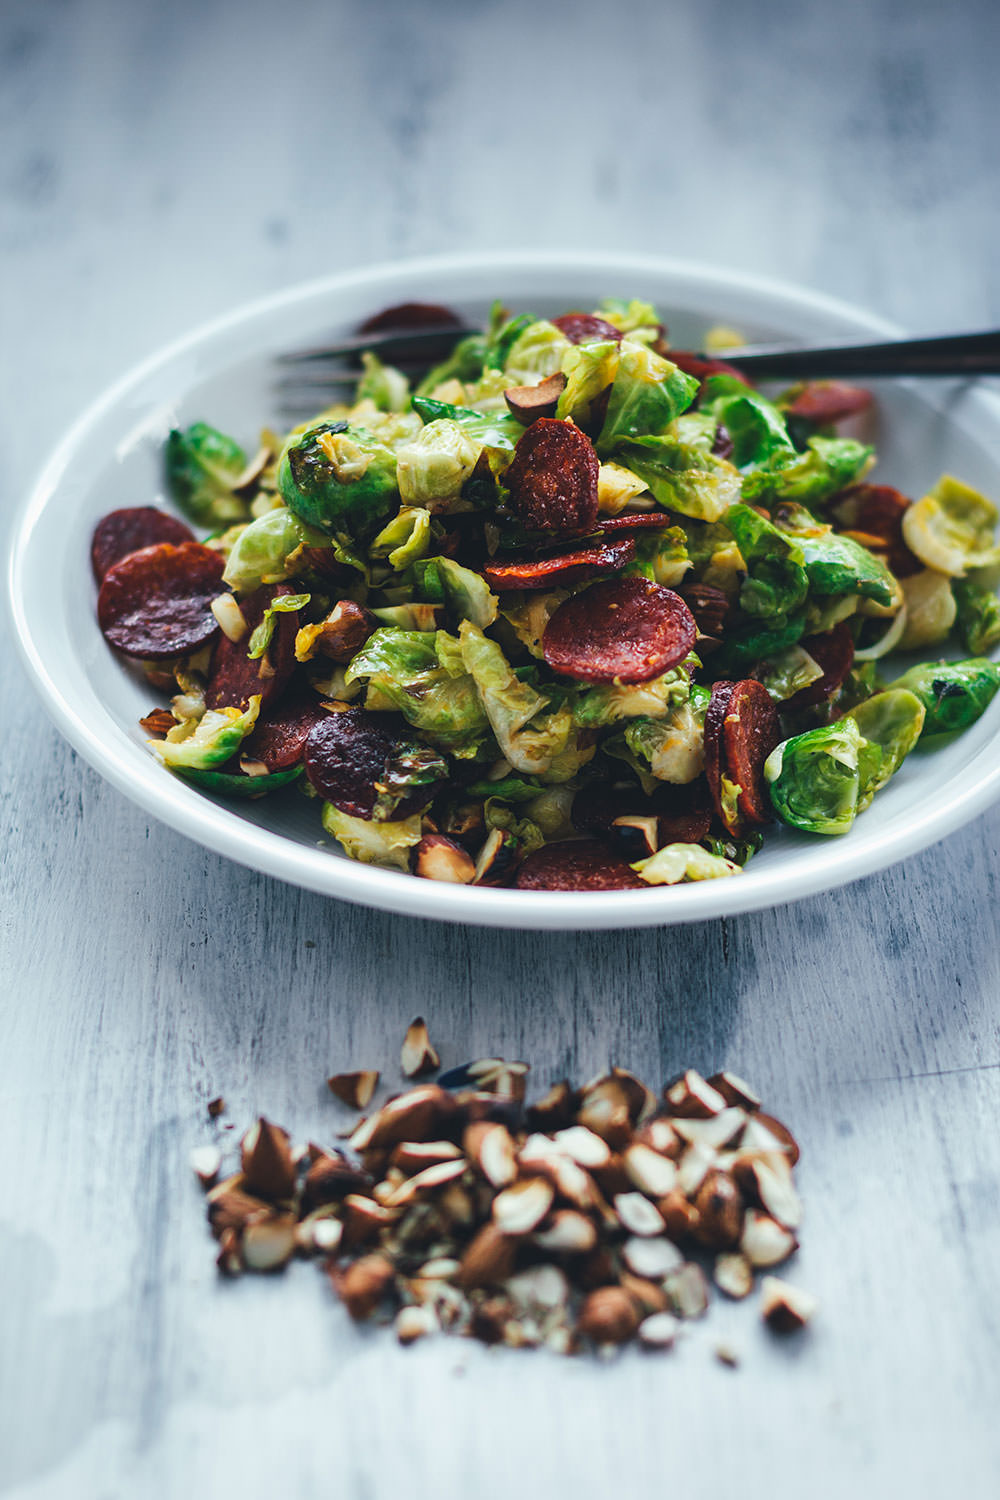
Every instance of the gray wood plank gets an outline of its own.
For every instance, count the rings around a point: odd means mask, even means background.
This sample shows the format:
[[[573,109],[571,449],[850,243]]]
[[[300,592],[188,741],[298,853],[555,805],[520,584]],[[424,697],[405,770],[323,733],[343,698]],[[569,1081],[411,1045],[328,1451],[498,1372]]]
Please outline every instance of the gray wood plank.
[[[248,1496],[520,1494],[600,1494],[684,1479],[686,1493],[784,1496],[985,1488],[999,1467],[996,1267],[1000,1246],[997,884],[1000,811],[885,874],[785,909],[663,932],[532,934],[441,927],[330,902],[234,866],[148,820],[85,767],[49,726],[8,649],[0,679],[0,1122],[5,1191],[0,1209],[0,1492],[26,1500],[163,1499],[235,1489]],[[404,253],[505,243],[635,247],[792,276],[928,330],[995,321],[1000,308],[994,107],[997,13],[991,4],[730,5],[577,7],[571,18],[520,1],[408,5],[58,2],[10,0],[0,19],[0,342],[0,434],[9,511],[51,438],[101,386],[162,341],[242,299],[306,276]],[[346,1118],[322,1085],[328,1072],[351,1063],[392,1064],[407,1020],[428,1014],[446,1062],[495,1051],[532,1059],[538,1083],[620,1062],[655,1080],[688,1063],[741,1070],[799,1130],[808,1221],[793,1277],[822,1297],[822,1316],[807,1341],[782,1349],[764,1338],[749,1307],[719,1307],[669,1359],[628,1356],[608,1367],[436,1342],[401,1354],[388,1336],[350,1328],[315,1268],[299,1264],[282,1280],[219,1286],[186,1153],[210,1135],[203,1105],[221,1091],[237,1124],[263,1109],[301,1134],[333,1136]],[[741,1370],[722,1370],[711,1351],[725,1337],[743,1350]]]

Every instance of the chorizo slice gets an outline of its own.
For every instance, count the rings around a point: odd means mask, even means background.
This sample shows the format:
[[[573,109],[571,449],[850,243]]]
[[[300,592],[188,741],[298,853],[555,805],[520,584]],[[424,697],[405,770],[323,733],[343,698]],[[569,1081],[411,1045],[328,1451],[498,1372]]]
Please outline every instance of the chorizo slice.
[[[273,630],[267,649],[261,657],[253,659],[248,654],[253,633],[262,622],[266,611],[277,598],[293,594],[295,590],[287,583],[264,585],[240,600],[240,607],[247,624],[247,632],[236,642],[221,634],[214,650],[205,695],[206,706],[210,709],[235,706],[245,712],[252,696],[260,695],[262,714],[280,698],[295,669],[294,645],[299,622],[299,611],[277,612],[272,616]]]
[[[858,539],[865,539],[863,544],[884,553],[886,562],[897,578],[912,576],[924,566],[910,550],[903,539],[902,520],[911,503],[908,497],[892,486],[861,483],[844,489],[829,505],[839,529],[858,534]]]
[[[841,621],[828,632],[803,639],[800,644],[823,670],[822,677],[798,691],[784,702],[783,709],[797,710],[825,702],[839,688],[850,670],[854,660],[854,641],[847,621]]]
[[[241,748],[241,753],[247,760],[264,764],[270,773],[288,769],[299,764],[303,756],[307,739],[313,727],[328,715],[314,693],[296,693],[292,696],[287,696],[277,707],[264,717],[258,719],[251,734]]]
[[[350,708],[326,714],[311,728],[305,744],[304,759],[306,777],[321,796],[349,816],[371,820],[379,794],[378,784],[384,776],[387,762],[401,744],[406,730],[405,722],[397,714],[375,713],[362,708]],[[401,801],[393,813],[393,818],[402,819],[427,804],[436,788],[428,783]]]
[[[721,780],[724,766],[723,755],[723,727],[731,696],[736,684],[729,680],[721,679],[712,685],[710,699],[705,715],[704,730],[705,775],[711,798],[717,812],[722,816],[721,795]]]
[[[565,336],[573,344],[578,345],[586,342],[609,341],[620,342],[623,336],[622,331],[614,325],[596,315],[579,312],[570,312],[550,320]]]
[[[529,854],[519,867],[515,883],[518,889],[540,891],[563,891],[649,889],[623,858],[613,853],[598,840],[567,840],[545,845]]]
[[[566,537],[584,535],[594,530],[598,519],[598,490],[599,462],[591,440],[576,425],[559,419],[542,417],[530,425],[517,443],[514,456],[503,477],[510,509],[526,529]]]
[[[751,384],[747,377],[740,369],[726,361],[703,356],[690,351],[670,348],[665,352],[665,357],[683,372],[703,381],[713,375],[729,375],[747,385]]]
[[[669,513],[662,511],[654,511],[603,517],[599,521],[601,532],[620,532],[629,533],[647,530],[656,530],[667,529],[677,524],[675,520]]]
[[[100,584],[110,568],[134,551],[165,542],[177,545],[196,540],[189,526],[167,512],[151,506],[118,509],[101,518],[94,530],[91,547],[91,562],[96,581]]]
[[[727,779],[739,789],[735,813],[720,789],[720,810],[727,831],[739,837],[745,824],[760,825],[771,821],[763,773],[764,763],[781,738],[777,710],[766,688],[754,679],[746,679],[734,684],[723,725],[723,750]]]
[[[221,582],[224,560],[220,554],[196,542],[160,543],[131,552],[106,571],[98,596],[97,610],[99,626],[110,645],[130,656],[145,660],[165,660],[192,654],[208,644],[219,631],[210,603],[224,590]]]
[[[642,577],[628,576],[594,584],[564,601],[552,615],[543,633],[542,647],[545,661],[555,671],[582,681],[638,683],[657,677],[682,661],[693,647],[697,632],[694,618],[684,601],[675,593]]]
[[[492,589],[498,592],[513,590],[533,590],[562,587],[608,573],[618,572],[635,557],[635,545],[630,539],[626,538],[561,555],[521,560],[516,562],[490,564],[484,567],[483,574]]]
[[[831,425],[861,413],[870,408],[873,398],[871,391],[835,381],[810,381],[804,383],[785,410],[787,416],[821,426]]]

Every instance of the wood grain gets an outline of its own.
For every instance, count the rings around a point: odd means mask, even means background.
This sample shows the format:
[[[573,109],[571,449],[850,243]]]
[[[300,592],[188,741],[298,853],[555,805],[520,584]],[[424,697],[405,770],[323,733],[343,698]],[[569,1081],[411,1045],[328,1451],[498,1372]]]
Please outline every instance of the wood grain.
[[[0,1162],[0,1492],[25,1500],[187,1500],[191,1495],[413,1497],[639,1493],[683,1481],[685,1496],[930,1495],[988,1488],[999,1464],[996,1264],[1000,1263],[998,810],[902,866],[826,896],[762,914],[661,932],[567,935],[462,929],[384,916],[295,890],[230,864],[148,820],[80,762],[50,727],[8,648],[0,681]],[[861,301],[921,332],[998,321],[1000,213],[994,144],[997,13],[989,2],[739,6],[727,0],[544,11],[521,0],[372,5],[9,0],[1,15],[0,431],[8,497],[23,492],[51,438],[109,379],[167,338],[241,300],[303,277],[404,253],[505,243],[640,247],[782,275]],[[212,1135],[204,1104],[219,1092],[230,1102],[220,1128],[264,1110],[302,1135],[332,1136],[348,1118],[322,1080],[350,1063],[392,1069],[406,1022],[425,1013],[447,1064],[493,1051],[532,1060],[537,1084],[619,1061],[655,1081],[685,1065],[736,1067],[798,1128],[808,1220],[793,1278],[821,1296],[823,1313],[808,1339],[782,1347],[764,1338],[751,1307],[718,1307],[672,1357],[563,1362],[437,1341],[401,1354],[389,1337],[350,1327],[314,1268],[298,1264],[283,1278],[219,1286],[186,1154]],[[722,1369],[712,1351],[723,1337],[742,1349],[741,1370]]]

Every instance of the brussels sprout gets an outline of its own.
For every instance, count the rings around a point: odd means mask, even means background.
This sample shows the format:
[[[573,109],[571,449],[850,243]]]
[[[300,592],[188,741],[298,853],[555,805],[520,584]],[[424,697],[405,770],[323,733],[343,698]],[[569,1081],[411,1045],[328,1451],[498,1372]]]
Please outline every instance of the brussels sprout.
[[[994,533],[1000,514],[993,503],[977,491],[948,475],[943,475],[929,493],[909,506],[903,513],[902,524],[903,538],[912,553],[928,567],[954,577],[961,577],[971,569],[992,565],[1000,559],[1000,550],[994,543]]]
[[[740,629],[726,629],[722,647],[712,656],[713,669],[725,676],[745,675],[745,669],[764,658],[773,656],[798,642],[806,634],[819,633],[807,627],[806,611],[799,611],[788,617],[776,616],[772,622],[765,621]]]
[[[445,632],[431,633],[379,628],[350,663],[345,675],[348,685],[363,678],[368,680],[367,707],[376,709],[381,703],[395,708],[434,745],[461,756],[473,754],[487,732],[488,724],[472,678],[464,673],[456,675],[440,662],[438,646],[449,639]]]
[[[859,751],[859,784],[857,811],[863,811],[870,803],[876,792],[882,788],[899,767],[919,739],[925,718],[924,705],[914,693],[903,688],[895,688],[880,693],[858,705],[850,714],[865,741]]]
[[[632,867],[649,885],[673,884],[726,877],[741,873],[741,864],[710,852],[698,844],[673,843],[665,846],[652,856],[634,863]]]
[[[717,856],[736,863],[742,868],[763,846],[764,839],[763,830],[756,829],[748,832],[742,839],[735,839],[727,835],[723,837],[710,837],[703,841],[703,846]]]
[[[397,450],[397,481],[400,494],[404,501],[416,505],[434,504],[439,506],[459,496],[463,485],[473,472],[482,450],[481,444],[458,422],[447,418],[430,421],[412,440]]]
[[[568,346],[562,357],[561,368],[567,379],[567,383],[557,402],[556,415],[559,419],[570,417],[579,424],[587,421],[593,401],[613,382],[618,368],[619,356],[619,343],[613,339]]]
[[[172,429],[168,435],[165,453],[166,477],[171,496],[189,517],[205,527],[247,518],[249,512],[246,500],[234,493],[234,487],[246,468],[247,460],[245,452],[234,440],[205,423],[199,422],[184,429]]]
[[[622,461],[643,480],[658,502],[664,507],[687,517],[708,522],[719,521],[740,495],[740,474],[733,465],[698,446],[681,442],[669,435],[630,439],[619,444],[617,452]]]
[[[688,699],[691,688],[689,663],[682,663],[661,676],[640,684],[600,684],[580,690],[572,708],[574,723],[583,728],[604,727],[625,718],[663,719]]]
[[[512,807],[499,799],[489,798],[484,802],[484,821],[488,830],[500,829],[509,834],[516,842],[519,854],[525,855],[541,847],[545,842],[545,837],[538,825],[529,817],[519,818]]]
[[[848,673],[836,696],[836,702],[841,711],[848,711],[873,695],[876,689],[877,673],[877,664],[875,660],[858,661],[856,657],[854,664]]]
[[[669,434],[682,443],[708,452],[712,451],[717,434],[718,425],[711,411],[701,410],[692,410],[684,413],[676,418],[670,425]]]
[[[802,555],[810,589],[818,595],[856,595],[889,607],[896,601],[896,580],[885,564],[852,538],[828,531],[820,535],[793,533]]]
[[[449,558],[442,557],[437,559],[438,575],[444,595],[444,601],[457,623],[467,619],[483,630],[487,628],[497,619],[498,601],[481,575],[466,568]]]
[[[456,424],[466,436],[479,444],[480,449],[493,450],[504,455],[512,454],[518,440],[524,433],[524,428],[509,412],[499,413],[483,412],[426,397],[414,397],[413,408],[427,425],[446,420]]]
[[[532,322],[522,330],[508,350],[504,367],[509,384],[529,384],[560,371],[564,357],[572,346],[564,332],[545,319]]]
[[[282,581],[296,571],[293,556],[303,546],[327,546],[330,540],[324,534],[305,525],[288,509],[281,506],[251,522],[242,529],[230,550],[222,580],[238,593],[250,593],[262,584]]]
[[[981,655],[993,649],[1000,641],[1000,601],[993,589],[982,586],[971,578],[953,579],[952,590],[956,605],[958,630],[967,649],[975,655]]]
[[[574,727],[570,732],[563,748],[554,754],[547,767],[539,773],[539,778],[546,786],[563,784],[574,780],[583,767],[594,759],[597,748],[592,736],[584,731],[577,732]]]
[[[269,649],[276,624],[276,616],[281,613],[294,613],[304,608],[311,601],[311,595],[307,593],[290,595],[277,595],[265,610],[259,623],[251,634],[247,651],[248,659],[257,660],[263,657]]]
[[[449,765],[438,752],[429,746],[414,742],[409,744],[397,744],[387,757],[383,771],[379,778],[373,820],[378,821],[391,821],[400,804],[414,796],[422,788],[426,788],[426,801],[430,801],[436,787],[448,779]]]
[[[808,505],[821,502],[861,477],[873,460],[873,449],[852,439],[813,437],[808,442],[807,450],[788,461],[789,456],[783,452],[776,453],[771,467],[754,469],[743,478],[743,499],[749,503],[770,503],[780,500],[795,500]]]
[[[624,438],[663,434],[672,422],[690,405],[698,391],[699,382],[641,343],[626,337],[622,339],[605,419],[596,442],[598,453],[605,456]]]
[[[325,830],[339,841],[348,856],[362,863],[389,867],[405,871],[409,871],[410,851],[422,838],[421,816],[417,814],[400,821],[369,821],[354,817],[342,812],[330,803],[323,803],[322,820]]]
[[[393,571],[401,571],[426,554],[431,540],[431,517],[429,511],[422,508],[402,507],[396,517],[374,538],[369,550],[372,557],[386,557]]]
[[[735,504],[726,511],[724,523],[735,539],[746,565],[747,576],[740,590],[740,605],[747,614],[766,619],[786,616],[796,609],[806,598],[808,582],[800,540],[791,538],[747,505]]]
[[[798,456],[789,436],[784,419],[775,405],[759,394],[744,387],[737,392],[720,396],[713,404],[712,411],[717,421],[724,425],[733,442],[733,462],[740,468],[749,465],[766,466],[773,460],[784,462],[793,460]]]
[[[471,783],[463,789],[471,797],[492,798],[515,805],[530,803],[538,799],[543,790],[542,784],[535,779],[509,774],[496,780],[485,778]]]
[[[890,685],[890,689],[906,689],[920,700],[926,712],[922,733],[926,736],[965,729],[976,721],[989,705],[1000,686],[1000,668],[993,662],[983,657],[963,661],[919,664],[911,668]]]
[[[356,400],[371,400],[379,411],[394,413],[403,413],[408,409],[410,401],[410,388],[407,376],[394,367],[383,364],[372,351],[364,351],[361,356],[363,373],[357,387]]]
[[[646,491],[645,481],[628,469],[616,463],[609,462],[600,464],[598,482],[598,510],[605,515],[618,515],[630,500]]]
[[[933,569],[926,569],[900,581],[907,611],[905,626],[899,641],[900,649],[913,650],[936,644],[946,639],[955,621],[957,609],[950,576]]]
[[[505,597],[500,612],[502,619],[510,625],[518,639],[533,657],[540,660],[544,658],[542,639],[549,620],[559,606],[570,596],[568,590],[552,590],[548,591],[529,591],[516,600],[509,594]]]
[[[575,793],[572,787],[565,784],[546,786],[525,809],[526,815],[541,831],[547,840],[553,840],[570,837],[574,831],[570,816]]]
[[[169,731],[165,740],[149,740],[150,749],[168,768],[185,767],[198,770],[211,770],[224,764],[238,749],[255,724],[260,710],[261,696],[253,696],[245,713],[231,707],[206,711],[199,720],[188,720]]]
[[[301,776],[302,765],[264,775],[250,775],[200,769],[177,765],[172,768],[179,777],[207,792],[226,797],[251,800],[269,795],[295,782]]]
[[[550,701],[527,683],[519,680],[497,644],[486,637],[480,628],[465,619],[459,629],[463,662],[476,683],[482,704],[503,753],[514,769],[527,774],[539,775],[548,770],[556,756],[566,748],[572,728],[572,715],[565,705],[544,714]]]
[[[757,676],[775,701],[782,702],[790,698],[796,693],[820,679],[824,674],[823,669],[801,645],[795,644],[758,663]]]
[[[665,719],[640,718],[629,721],[624,730],[625,743],[637,762],[648,764],[650,774],[658,781],[665,781],[675,784],[688,784],[704,771],[704,716],[709,694],[703,689],[692,690],[691,698],[672,710]]]
[[[658,529],[638,533],[634,538],[635,555],[632,561],[622,570],[623,574],[643,576],[664,587],[675,589],[692,566],[688,555],[686,534],[680,526]]]
[[[661,335],[661,326],[658,312],[652,304],[635,298],[627,302],[620,299],[608,298],[603,300],[596,314],[626,334],[645,342],[653,341]]]
[[[303,522],[327,532],[366,542],[386,523],[398,506],[395,454],[365,429],[340,423],[320,423],[290,441],[280,460],[278,475],[279,489],[290,510]]]
[[[806,732],[780,743],[765,762],[764,773],[775,815],[784,823],[807,832],[834,835],[849,831],[855,818],[859,791],[859,755],[865,741],[854,719],[848,716],[836,723]]]

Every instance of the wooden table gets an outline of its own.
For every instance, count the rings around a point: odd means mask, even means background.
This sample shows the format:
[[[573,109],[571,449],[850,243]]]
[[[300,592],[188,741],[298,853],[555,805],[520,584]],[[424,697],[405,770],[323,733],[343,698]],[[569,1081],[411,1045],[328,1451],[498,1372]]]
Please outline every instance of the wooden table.
[[[575,936],[466,930],[381,915],[300,892],[227,863],[146,818],[78,760],[49,724],[7,646],[2,674],[0,925],[0,1492],[25,1500],[172,1500],[183,1496],[412,1498],[680,1493],[761,1497],[993,1493],[1000,1463],[998,896],[1000,813],[994,812],[900,868],[791,908],[683,929]],[[992,3],[640,4],[543,9],[535,4],[149,3],[8,0],[1,15],[0,422],[8,514],[57,433],[122,368],[212,313],[297,279],[407,253],[508,243],[649,249],[786,276],[857,300],[921,332],[987,324],[1000,314],[1000,204],[996,163],[997,13]],[[237,1125],[263,1109],[301,1135],[332,1136],[345,1119],[322,1080],[347,1064],[392,1065],[407,1020],[425,1012],[448,1064],[492,1052],[534,1061],[536,1083],[620,1062],[657,1081],[686,1064],[743,1072],[801,1135],[807,1224],[791,1277],[820,1296],[823,1312],[807,1337],[778,1346],[748,1306],[719,1306],[670,1356],[564,1361],[437,1339],[403,1353],[388,1334],[353,1329],[314,1267],[298,1263],[282,1278],[219,1283],[187,1152],[210,1137],[204,1103],[221,1092]],[[714,1359],[721,1339],[743,1353],[735,1372]]]

